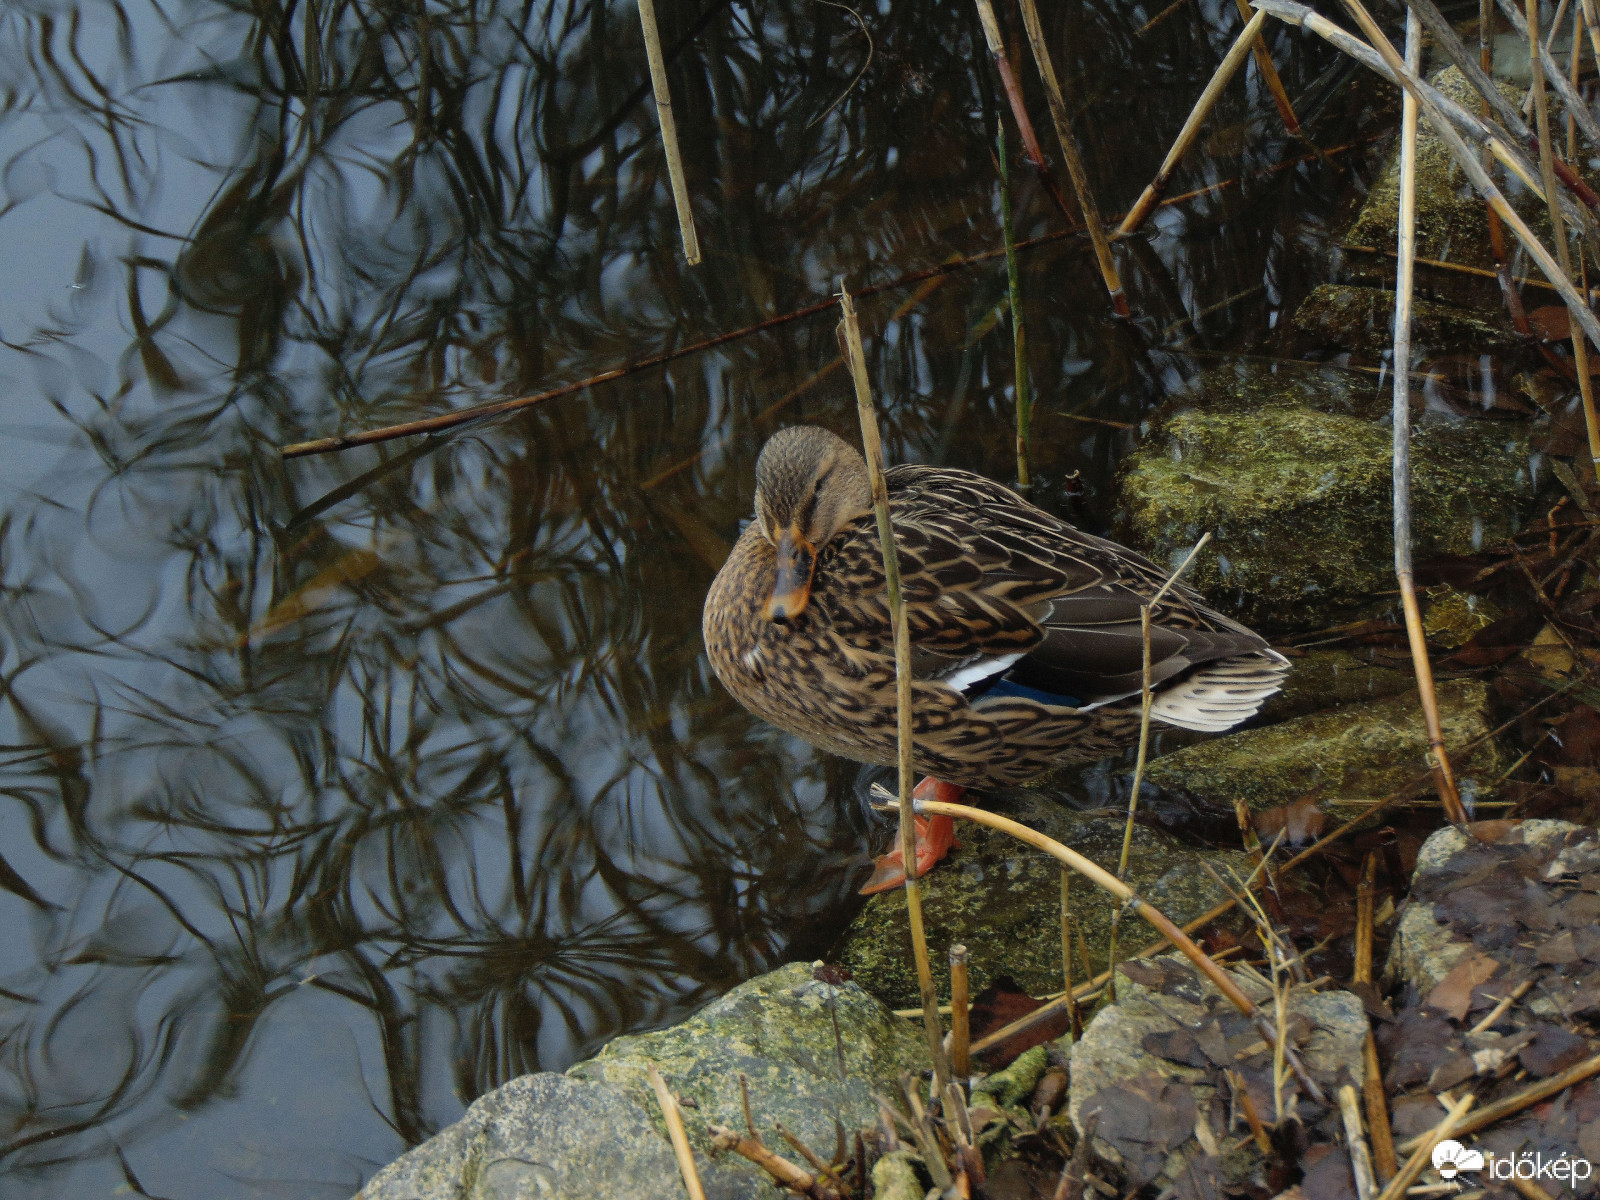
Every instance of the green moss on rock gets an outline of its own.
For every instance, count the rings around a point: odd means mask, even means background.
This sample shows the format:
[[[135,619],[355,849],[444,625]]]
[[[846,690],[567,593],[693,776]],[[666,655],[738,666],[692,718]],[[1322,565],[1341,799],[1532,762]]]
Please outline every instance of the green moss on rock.
[[[1427,742],[1420,706],[1413,693],[1382,700],[1348,706],[1226,736],[1173,752],[1150,763],[1147,776],[1162,787],[1184,789],[1205,801],[1230,808],[1239,797],[1254,811],[1292,802],[1320,785],[1319,805],[1346,819],[1399,789],[1425,768]],[[1485,798],[1505,766],[1495,742],[1487,741],[1469,756],[1456,751],[1487,733],[1487,685],[1478,679],[1441,682],[1437,692],[1443,735],[1464,794]]]
[[[1318,285],[1295,312],[1293,326],[1326,347],[1355,351],[1377,359],[1393,348],[1395,292],[1375,288],[1326,283]],[[1501,353],[1517,350],[1520,342],[1503,318],[1421,298],[1413,300],[1412,344],[1415,349],[1434,352]]]
[[[930,953],[937,964],[945,961],[952,943],[969,947],[969,975],[974,993],[1004,974],[1035,996],[1061,990],[1062,982],[1060,927],[1060,868],[1053,859],[987,827],[964,823],[957,832],[962,845],[924,881],[923,912]],[[908,918],[903,890],[874,896],[846,932],[833,955],[861,985],[893,1007],[914,1007],[921,1001],[910,949]],[[1248,859],[1241,854],[1192,850],[1166,835],[1140,826],[1135,829],[1129,879],[1137,891],[1179,924],[1218,904],[1226,896],[1200,865],[1209,860],[1221,871],[1227,864],[1248,872]],[[1042,832],[1114,871],[1120,854],[1124,823],[1119,817],[1073,811],[1031,791],[986,796],[984,805]],[[1084,939],[1096,971],[1104,968],[1112,908],[1109,898],[1084,879],[1074,878],[1072,888],[1075,934]],[[1122,944],[1133,951],[1155,938],[1155,932],[1139,918],[1123,923]],[[942,997],[948,997],[948,980],[936,972]],[[1074,975],[1081,979],[1082,967],[1074,962]]]
[[[1262,724],[1272,724],[1313,713],[1401,694],[1414,688],[1414,676],[1409,666],[1400,668],[1373,661],[1370,652],[1339,649],[1320,649],[1292,659],[1292,669],[1280,691],[1266,702],[1261,711]]]
[[[1120,496],[1124,537],[1157,560],[1177,564],[1206,530],[1214,539],[1192,568],[1189,580],[1213,601],[1266,628],[1312,628],[1346,616],[1378,593],[1392,590],[1392,435],[1385,425],[1294,401],[1297,395],[1318,403],[1329,388],[1325,378],[1255,369],[1250,391],[1274,388],[1274,403],[1249,411],[1220,411],[1211,406],[1177,411],[1124,464]],[[1536,495],[1523,427],[1490,422],[1432,422],[1415,427],[1412,449],[1414,551],[1418,558],[1469,554],[1516,531]],[[1240,377],[1230,369],[1222,381],[1204,381],[1195,395],[1202,398]]]

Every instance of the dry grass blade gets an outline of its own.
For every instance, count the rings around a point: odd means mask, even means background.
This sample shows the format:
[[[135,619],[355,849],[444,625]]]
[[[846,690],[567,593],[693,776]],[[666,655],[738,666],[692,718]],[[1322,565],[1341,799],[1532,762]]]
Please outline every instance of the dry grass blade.
[[[839,300],[841,315],[839,330],[841,346],[853,380],[864,453],[870,479],[886,577],[886,590],[894,634],[897,698],[899,836],[902,853],[909,924],[927,1034],[937,1087],[941,1092],[949,1076],[923,921],[916,861],[914,816],[911,796],[912,756],[912,714],[910,640],[900,589],[900,578],[883,468],[883,455],[856,313],[849,292],[841,289]]]
[[[1047,853],[1122,902],[1153,926],[1209,980],[1239,1011],[1250,1017],[1268,1045],[1277,1046],[1280,1040],[1272,1022],[1225,971],[1171,920],[1134,892],[1132,888],[1093,861],[1041,833],[1008,818],[965,805],[919,800],[914,802],[917,812],[962,818],[992,828]],[[1285,1060],[1308,1096],[1325,1105],[1325,1095],[1293,1052],[1284,1047]]]
[[[1224,58],[1199,98],[1153,180],[1146,188],[1118,228],[1118,236],[1128,236],[1143,224],[1167,187],[1178,164],[1197,138],[1208,114],[1235,73],[1249,54],[1264,21],[1265,12],[1257,11]]]
[[[671,189],[677,213],[686,262],[692,267],[702,260],[682,163],[665,64],[654,8],[654,0],[638,0],[650,74],[668,168]]]
[[[1411,320],[1414,281],[1416,164],[1419,106],[1412,92],[1403,93],[1398,210],[1397,294],[1394,321],[1393,420],[1393,531],[1395,567],[1428,742],[1430,764],[1448,821],[1459,825],[1467,820],[1444,743],[1431,665],[1414,583],[1411,528],[1410,410]],[[1406,67],[1414,73],[1420,69],[1422,34],[1421,17],[1414,11],[1407,11]],[[1557,196],[1553,184],[1547,184],[1547,195]],[[1551,209],[1559,216],[1559,205],[1552,198]]]
[[[1076,140],[1072,133],[1065,98],[1048,51],[1035,0],[1018,0],[1034,61],[1042,82],[1068,174],[1083,214],[1101,274],[1117,315],[1126,317],[1131,315],[1088,178]],[[1293,110],[1288,110],[1287,121],[1293,121]]]
[[[669,1137],[685,1188],[691,1200],[705,1200],[705,1195],[687,1136],[677,1104],[654,1063],[648,1063],[647,1075],[658,1101],[668,1128]]]

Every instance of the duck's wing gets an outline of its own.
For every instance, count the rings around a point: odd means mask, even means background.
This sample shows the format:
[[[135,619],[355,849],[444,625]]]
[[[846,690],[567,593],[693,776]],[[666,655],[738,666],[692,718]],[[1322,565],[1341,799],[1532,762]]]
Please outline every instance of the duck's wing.
[[[945,683],[971,699],[1021,697],[1061,707],[1093,708],[1141,693],[1144,645],[1140,613],[1170,574],[1132,551],[1083,532],[1034,506],[1001,485],[962,470],[904,466],[889,472],[892,511],[908,618],[920,677]],[[1193,591],[1180,585],[1169,588],[1151,614],[1149,678],[1159,693],[1152,712],[1162,720],[1190,728],[1225,729],[1250,716],[1279,685],[1288,665],[1256,634],[1205,606]],[[870,517],[840,548],[837,564],[864,574],[880,551]],[[887,621],[880,594],[871,619]]]

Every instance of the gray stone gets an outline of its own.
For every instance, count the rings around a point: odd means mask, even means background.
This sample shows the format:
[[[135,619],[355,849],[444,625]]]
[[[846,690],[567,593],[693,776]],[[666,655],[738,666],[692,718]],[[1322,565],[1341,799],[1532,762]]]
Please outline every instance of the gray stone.
[[[1313,628],[1343,620],[1394,588],[1392,525],[1392,431],[1366,415],[1360,398],[1376,396],[1373,380],[1366,380],[1341,407],[1336,381],[1325,372],[1275,371],[1261,363],[1206,372],[1172,414],[1126,459],[1120,479],[1120,533],[1158,562],[1177,565],[1205,532],[1213,536],[1186,579],[1213,603],[1265,628]],[[1533,510],[1537,491],[1525,426],[1502,423],[1439,420],[1418,422],[1412,440],[1413,540],[1415,557],[1465,556],[1511,536]],[[1222,399],[1232,391],[1244,399],[1235,407]]]
[[[1228,809],[1241,797],[1253,811],[1293,802],[1320,785],[1319,805],[1346,820],[1390,795],[1426,769],[1427,740],[1420,705],[1413,691],[1380,700],[1358,703],[1212,739],[1157,758],[1147,768],[1148,779],[1163,787],[1184,789],[1201,799]],[[1452,680],[1439,683],[1437,693],[1442,730],[1464,796],[1486,800],[1505,765],[1495,741],[1485,741],[1472,754],[1457,754],[1458,749],[1488,733],[1486,684],[1480,680]]]
[[[1060,866],[1048,856],[990,828],[968,823],[958,827],[959,846],[926,877],[922,902],[925,933],[934,963],[945,963],[950,945],[963,942],[969,949],[969,976],[974,993],[1004,974],[1035,996],[1061,991]],[[1137,892],[1180,925],[1228,898],[1201,865],[1209,862],[1225,879],[1229,869],[1248,876],[1251,864],[1244,854],[1196,850],[1159,831],[1136,826],[1128,879]],[[911,1008],[921,1003],[910,947],[908,918],[903,888],[873,897],[843,936],[833,955],[862,985],[894,1008]],[[1125,822],[1120,816],[1074,811],[1035,789],[984,793],[983,806],[1040,831],[1114,872],[1120,856]],[[1083,941],[1096,970],[1104,970],[1113,902],[1087,880],[1072,879],[1074,935]],[[1119,937],[1131,952],[1158,935],[1140,918],[1124,921]],[[948,998],[948,972],[934,971],[942,996]],[[1081,981],[1083,968],[1075,961],[1073,974]]]
[[[1204,1082],[1209,1072],[1170,1062],[1143,1049],[1145,1035],[1169,1033],[1199,1023],[1208,1013],[1203,1001],[1221,993],[1178,954],[1164,958],[1195,974],[1192,984],[1183,989],[1188,995],[1171,995],[1143,986],[1118,970],[1116,1003],[1098,1013],[1072,1047],[1068,1115],[1080,1135],[1084,1127],[1083,1106],[1100,1091],[1151,1073],[1193,1085],[1201,1110],[1216,1097],[1216,1089]],[[1360,1087],[1363,1077],[1362,1048],[1369,1024],[1360,999],[1351,994],[1337,991],[1315,993],[1299,988],[1289,994],[1288,1013],[1305,1016],[1313,1030],[1300,1055],[1307,1070],[1328,1094],[1343,1077]],[[1246,1179],[1257,1164],[1253,1154],[1236,1152],[1222,1157],[1222,1171],[1231,1182]],[[1229,971],[1232,979],[1256,1005],[1270,1004],[1271,990],[1251,975]],[[1178,1168],[1186,1151],[1198,1152],[1198,1142],[1192,1138],[1168,1157],[1168,1173]],[[1119,1161],[1115,1149],[1097,1137],[1096,1149],[1111,1161]]]
[[[1434,920],[1432,903],[1408,900],[1401,912],[1385,969],[1389,980],[1412,985],[1424,997],[1444,979],[1459,960],[1474,949],[1471,941],[1456,938],[1446,924]],[[1412,880],[1442,869],[1451,859],[1469,846],[1468,836],[1453,827],[1443,828],[1430,835],[1419,852]],[[1535,845],[1563,838],[1582,827],[1565,821],[1529,819],[1519,823],[1525,843]],[[1563,851],[1563,856],[1595,852],[1593,841]],[[1582,863],[1571,863],[1574,868],[1594,869]],[[1552,866],[1566,866],[1560,858]]]
[[[895,1092],[901,1072],[918,1072],[929,1064],[921,1028],[892,1014],[855,985],[818,982],[809,965],[793,964],[744,983],[677,1027],[614,1040],[597,1056],[561,1075],[543,1073],[521,1077],[476,1100],[462,1119],[380,1171],[361,1192],[361,1200],[586,1200],[612,1196],[640,1200],[681,1200],[684,1190],[646,1070],[653,1061],[675,1093],[692,1104],[683,1113],[708,1198],[740,1200],[768,1189],[764,1173],[734,1155],[708,1157],[707,1123],[744,1127],[739,1075],[746,1074],[758,1128],[767,1132],[775,1119],[824,1155],[835,1147],[836,1119],[848,1133],[877,1120],[876,1092]]]

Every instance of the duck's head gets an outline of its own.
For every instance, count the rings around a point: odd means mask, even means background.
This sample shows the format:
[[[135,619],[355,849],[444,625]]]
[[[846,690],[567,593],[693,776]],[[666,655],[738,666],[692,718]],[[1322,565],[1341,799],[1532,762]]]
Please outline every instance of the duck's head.
[[[763,448],[756,467],[755,518],[759,530],[776,551],[776,586],[762,610],[765,618],[782,624],[803,612],[809,600],[817,553],[838,531],[872,509],[871,487],[864,458],[854,447],[828,431],[816,427],[802,426],[787,428],[774,435]]]

